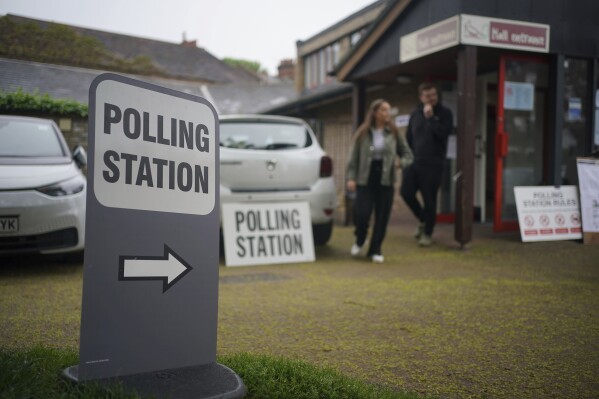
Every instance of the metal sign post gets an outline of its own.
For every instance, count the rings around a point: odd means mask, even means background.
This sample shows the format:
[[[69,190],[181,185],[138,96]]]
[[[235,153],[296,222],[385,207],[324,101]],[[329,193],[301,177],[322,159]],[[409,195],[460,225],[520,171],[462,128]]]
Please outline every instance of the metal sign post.
[[[182,397],[241,397],[246,392],[243,383],[233,371],[215,362],[218,306],[219,228],[219,146],[218,118],[213,106],[205,99],[113,74],[103,74],[96,78],[90,87],[89,156],[85,252],[79,365],[66,369],[64,375],[76,381],[118,381],[144,395]]]

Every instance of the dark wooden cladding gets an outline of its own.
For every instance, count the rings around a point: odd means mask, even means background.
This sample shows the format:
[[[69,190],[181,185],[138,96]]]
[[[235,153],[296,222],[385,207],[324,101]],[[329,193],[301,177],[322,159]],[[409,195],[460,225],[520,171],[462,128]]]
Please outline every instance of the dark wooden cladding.
[[[413,0],[378,42],[369,50],[367,54],[345,80],[350,81],[399,65],[399,45],[401,37],[412,32],[458,14],[467,14],[550,25],[550,53],[563,54],[570,57],[599,58],[599,1],[595,0]]]

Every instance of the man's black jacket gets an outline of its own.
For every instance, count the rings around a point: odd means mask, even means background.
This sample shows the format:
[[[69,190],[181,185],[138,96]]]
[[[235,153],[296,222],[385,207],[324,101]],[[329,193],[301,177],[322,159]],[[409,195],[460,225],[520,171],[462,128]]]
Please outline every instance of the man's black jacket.
[[[412,112],[407,130],[406,137],[414,156],[414,163],[425,164],[443,165],[446,157],[448,137],[453,128],[453,116],[452,111],[438,103],[433,109],[435,114],[430,118],[425,118],[423,111],[423,105],[421,104]]]

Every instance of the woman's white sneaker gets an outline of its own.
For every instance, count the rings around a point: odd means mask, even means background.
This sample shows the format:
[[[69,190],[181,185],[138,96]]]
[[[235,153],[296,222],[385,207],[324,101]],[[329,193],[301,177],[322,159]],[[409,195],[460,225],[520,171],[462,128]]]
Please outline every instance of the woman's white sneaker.
[[[357,245],[357,243],[354,243],[351,248],[350,252],[352,256],[356,256],[359,255],[363,247],[368,244],[368,240],[364,240],[366,241],[362,244],[362,246]]]
[[[376,254],[372,256],[372,259],[373,263],[383,263],[384,261],[384,256],[380,254]]]

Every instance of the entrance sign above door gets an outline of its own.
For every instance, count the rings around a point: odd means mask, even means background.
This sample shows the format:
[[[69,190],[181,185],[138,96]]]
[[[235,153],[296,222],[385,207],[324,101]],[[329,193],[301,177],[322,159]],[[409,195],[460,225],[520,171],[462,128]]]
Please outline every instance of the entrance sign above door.
[[[461,23],[461,28],[460,43],[488,47],[493,47],[538,52],[547,53],[549,50],[549,39],[550,25],[484,17],[463,14],[460,15]]]
[[[502,19],[460,14],[415,31],[400,38],[400,62],[404,63],[460,44],[520,50],[546,53],[549,52],[549,41],[550,29],[549,25]]]
[[[459,17],[458,15],[434,24],[404,36],[400,40],[400,60],[402,63],[455,46],[459,44]]]

